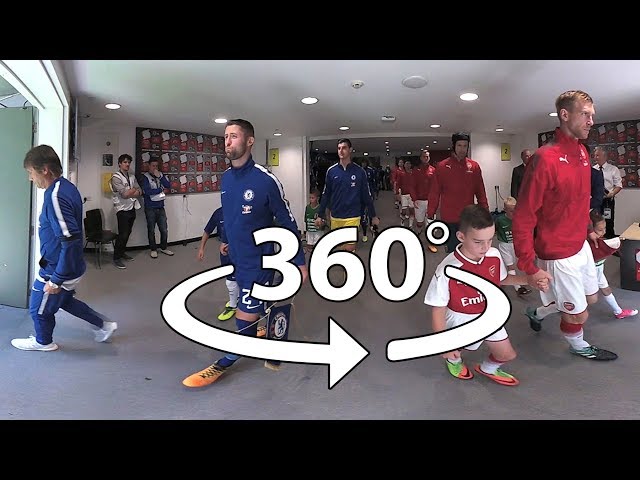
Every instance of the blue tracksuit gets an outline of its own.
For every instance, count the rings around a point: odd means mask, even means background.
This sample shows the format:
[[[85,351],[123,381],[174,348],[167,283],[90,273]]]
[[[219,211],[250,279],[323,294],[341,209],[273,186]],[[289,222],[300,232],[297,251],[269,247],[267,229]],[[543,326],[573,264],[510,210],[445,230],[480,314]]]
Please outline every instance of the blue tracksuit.
[[[45,190],[44,201],[39,221],[39,233],[41,257],[39,273],[33,284],[30,300],[30,310],[36,333],[36,340],[41,344],[46,345],[52,342],[53,330],[55,326],[55,314],[60,308],[102,329],[103,318],[84,303],[74,298],[75,288],[86,269],[83,253],[83,214],[82,199],[76,187],[65,178],[60,177]],[[44,283],[50,281],[62,287],[60,293],[53,295],[43,293]]]
[[[293,261],[296,265],[305,265],[305,259],[300,243],[297,224],[291,211],[285,200],[284,190],[279,180],[264,167],[255,163],[250,156],[248,160],[241,168],[229,168],[223,173],[221,183],[221,194],[223,214],[225,225],[221,239],[224,243],[228,243],[230,259],[236,268],[236,277],[241,293],[239,308],[250,313],[258,313],[253,310],[255,302],[260,302],[248,296],[248,292],[254,282],[264,285],[270,284],[273,280],[274,271],[261,269],[261,256],[274,254],[274,245],[270,241],[256,246],[253,236],[253,232],[260,229],[273,226],[275,216],[279,225],[293,232],[298,240],[298,252]]]
[[[369,185],[367,174],[363,168],[350,161],[345,170],[339,162],[329,167],[326,173],[325,184],[318,213],[318,217],[324,217],[326,208],[329,207],[333,218],[343,219],[360,217],[366,207],[371,217],[377,217]]]
[[[224,221],[222,211],[222,207],[215,210],[204,229],[204,231],[210,236],[215,232],[217,232],[218,237],[221,238],[223,237],[224,227]],[[224,266],[225,265],[231,264],[231,262],[228,255],[224,255],[220,252],[220,264]],[[228,276],[227,275],[227,279],[231,281],[235,281],[235,272]]]
[[[50,279],[55,284],[62,285],[67,282],[73,287],[73,280],[77,279],[85,273],[86,267],[83,255],[83,213],[82,200],[80,194],[75,186],[65,178],[59,177],[45,192],[43,205],[39,221],[39,234],[41,255],[44,262],[41,261],[40,277],[46,280]],[[42,267],[43,263],[47,264]]]

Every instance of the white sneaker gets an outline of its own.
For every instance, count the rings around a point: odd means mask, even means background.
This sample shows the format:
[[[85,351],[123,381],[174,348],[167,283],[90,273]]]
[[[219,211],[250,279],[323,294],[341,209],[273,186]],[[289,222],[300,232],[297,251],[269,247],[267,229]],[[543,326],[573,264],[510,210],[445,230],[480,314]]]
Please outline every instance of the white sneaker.
[[[118,326],[116,322],[104,321],[103,328],[95,331],[95,342],[105,342],[110,339],[114,332],[117,330]]]
[[[170,250],[166,249],[160,249],[160,253],[161,252],[166,255],[171,256],[175,255],[174,254],[174,252]]]
[[[150,256],[153,258],[157,258],[158,256],[157,251],[153,251],[153,250],[150,252]]]
[[[58,349],[58,345],[53,342],[47,345],[43,345],[37,342],[36,337],[32,335],[27,338],[20,338],[14,339],[10,342],[14,347],[21,350],[32,351],[54,351]]]

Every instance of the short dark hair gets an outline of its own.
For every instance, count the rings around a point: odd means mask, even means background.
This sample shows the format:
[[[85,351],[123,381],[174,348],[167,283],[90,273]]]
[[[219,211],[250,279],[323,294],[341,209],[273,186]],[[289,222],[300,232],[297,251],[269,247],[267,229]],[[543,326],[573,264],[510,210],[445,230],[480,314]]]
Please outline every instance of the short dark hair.
[[[593,226],[595,227],[596,224],[605,221],[604,217],[596,210],[595,209],[590,212],[590,218]]]
[[[226,127],[236,125],[240,127],[245,135],[245,136],[250,137],[255,137],[255,133],[253,125],[249,121],[242,119],[232,119],[226,123]]]
[[[41,172],[45,166],[57,177],[61,176],[63,171],[60,158],[52,147],[48,145],[40,145],[30,149],[25,156],[23,163],[25,169],[30,167],[39,172]]]
[[[315,188],[313,188],[312,190],[311,188],[310,194],[314,195],[318,197],[320,197],[320,193],[319,189]]]
[[[348,145],[350,149],[351,147],[352,149],[352,144],[350,140],[346,138],[343,138],[338,140],[337,145],[344,143]]]
[[[490,212],[485,208],[477,204],[473,204],[465,207],[460,216],[459,229],[462,233],[466,233],[471,228],[479,230],[494,226],[494,220]]]
[[[120,165],[124,160],[128,160],[131,164],[133,160],[131,155],[127,154],[123,154],[118,157],[118,164]]]
[[[470,138],[469,134],[462,132],[457,132],[452,135],[452,144],[455,148],[455,144],[459,141],[465,141],[470,142]]]

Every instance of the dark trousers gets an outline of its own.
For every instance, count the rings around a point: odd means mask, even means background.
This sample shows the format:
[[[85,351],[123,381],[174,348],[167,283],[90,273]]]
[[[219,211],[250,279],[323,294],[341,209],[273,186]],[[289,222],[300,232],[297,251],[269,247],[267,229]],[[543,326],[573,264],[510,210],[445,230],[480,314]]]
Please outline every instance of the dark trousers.
[[[155,228],[157,224],[160,234],[160,247],[163,251],[167,249],[168,231],[166,213],[164,207],[159,208],[145,208],[145,214],[147,223],[148,237],[150,249],[153,251],[157,251],[157,245],[155,239]]]
[[[604,198],[602,206],[603,215],[606,208],[610,208],[611,212],[611,218],[606,220],[606,229],[605,238],[608,239],[612,238],[616,236],[614,228],[615,210],[615,199],[611,198]]]
[[[121,259],[125,252],[127,243],[132,230],[136,215],[135,207],[127,211],[117,211],[118,235],[115,243],[114,252],[114,260]]]
[[[447,253],[451,253],[455,251],[456,246],[460,243],[458,239],[456,234],[458,230],[459,224],[455,223],[444,222],[449,230],[449,237],[445,245],[447,249]]]
[[[29,309],[31,317],[33,321],[36,334],[36,340],[42,345],[49,345],[53,340],[53,331],[55,327],[55,315],[60,308],[69,313],[90,323],[98,328],[102,328],[104,319],[100,314],[92,309],[85,303],[75,298],[75,291],[68,291],[62,288],[58,294],[48,294],[43,291],[44,283],[35,279],[31,292]]]

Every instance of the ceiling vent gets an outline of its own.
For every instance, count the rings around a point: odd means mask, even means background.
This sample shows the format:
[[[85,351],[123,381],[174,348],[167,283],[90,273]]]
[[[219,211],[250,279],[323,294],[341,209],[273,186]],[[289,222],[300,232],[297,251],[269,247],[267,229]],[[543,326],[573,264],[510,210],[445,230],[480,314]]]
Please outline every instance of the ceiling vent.
[[[384,115],[381,117],[381,121],[386,122],[394,122],[396,121],[396,117],[392,115]]]
[[[410,76],[402,80],[403,85],[408,88],[417,89],[422,88],[427,85],[427,81],[423,76],[413,75],[415,76]]]

